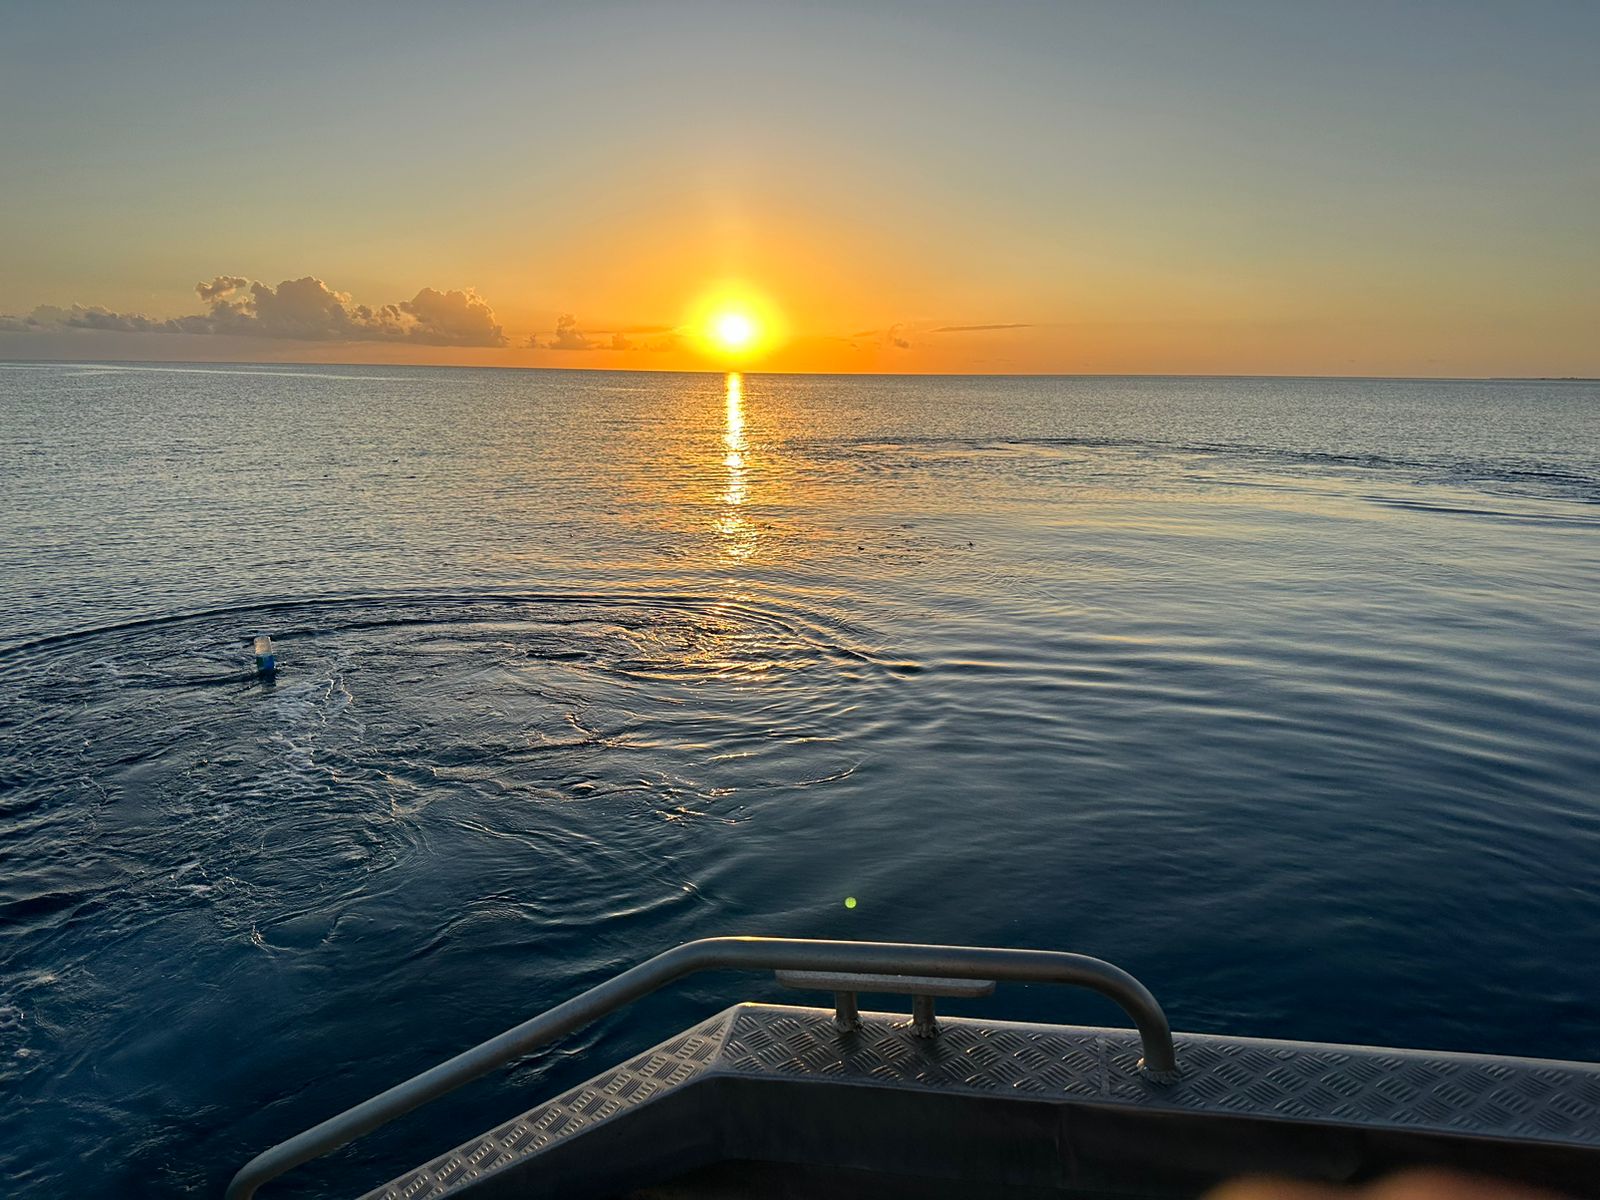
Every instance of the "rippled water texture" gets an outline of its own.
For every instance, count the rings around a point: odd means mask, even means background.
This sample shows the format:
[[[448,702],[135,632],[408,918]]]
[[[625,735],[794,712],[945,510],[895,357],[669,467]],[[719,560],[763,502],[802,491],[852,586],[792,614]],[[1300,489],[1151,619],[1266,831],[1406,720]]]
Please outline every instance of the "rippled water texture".
[[[208,1194],[254,1151],[680,940],[735,931],[1073,948],[1111,958],[1143,977],[1184,1030],[1600,1058],[1600,389],[1588,384],[1245,380],[863,379],[352,368],[0,367],[0,1175],[10,1196]],[[279,1194],[354,1193],[736,997],[774,997],[770,981],[707,977],[588,1030],[310,1172]],[[1117,1021],[1100,1000],[1012,987],[982,1007],[995,1015]],[[275,684],[252,677],[249,638],[271,633],[283,667]]]

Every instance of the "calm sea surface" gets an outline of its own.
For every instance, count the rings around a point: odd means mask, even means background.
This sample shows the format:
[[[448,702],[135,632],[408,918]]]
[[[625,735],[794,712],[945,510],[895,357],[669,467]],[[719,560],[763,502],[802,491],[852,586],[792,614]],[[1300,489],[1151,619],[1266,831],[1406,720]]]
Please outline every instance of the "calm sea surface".
[[[913,379],[389,369],[0,366],[0,1190],[10,1197],[206,1195],[254,1152],[678,941],[736,932],[1059,947],[1108,957],[1142,977],[1183,1030],[1600,1059],[1600,389],[1595,384],[1224,379]],[[365,1142],[276,1194],[362,1190],[736,998],[777,998],[770,980],[710,977],[659,995]],[[980,1008],[997,1016],[1119,1022],[1100,999],[1011,986]],[[282,668],[275,687],[251,677],[249,637],[274,636]]]

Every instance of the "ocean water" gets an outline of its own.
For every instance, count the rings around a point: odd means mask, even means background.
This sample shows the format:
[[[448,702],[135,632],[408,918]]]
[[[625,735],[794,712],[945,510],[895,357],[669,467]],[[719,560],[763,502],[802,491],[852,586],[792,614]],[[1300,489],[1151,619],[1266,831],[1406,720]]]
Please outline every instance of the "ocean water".
[[[1238,379],[846,378],[421,369],[0,365],[0,1187],[8,1197],[209,1195],[255,1151],[682,940],[731,932],[1043,946],[1100,954],[1141,976],[1182,1030],[1600,1059],[1600,387],[1592,383]],[[737,998],[779,998],[770,980],[719,975],[671,989],[286,1180],[276,1195],[354,1194]],[[975,1010],[1012,1018],[1119,1022],[1105,1001],[1047,988],[1005,987]],[[250,637],[274,636],[282,667],[275,684],[251,676]]]

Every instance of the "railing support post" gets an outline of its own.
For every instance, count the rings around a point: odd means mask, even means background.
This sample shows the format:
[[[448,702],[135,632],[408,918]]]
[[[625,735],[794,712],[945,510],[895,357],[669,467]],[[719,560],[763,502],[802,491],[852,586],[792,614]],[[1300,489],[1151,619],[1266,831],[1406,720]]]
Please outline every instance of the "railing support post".
[[[859,1014],[856,992],[841,991],[835,993],[835,1005],[834,1028],[841,1032],[854,1032],[860,1030],[862,1024]]]

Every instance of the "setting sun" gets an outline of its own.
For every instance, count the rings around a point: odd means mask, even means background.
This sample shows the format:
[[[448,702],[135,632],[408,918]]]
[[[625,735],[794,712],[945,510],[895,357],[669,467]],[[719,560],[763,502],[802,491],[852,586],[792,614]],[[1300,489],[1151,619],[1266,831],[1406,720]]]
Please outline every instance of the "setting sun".
[[[725,312],[716,318],[712,330],[714,339],[726,350],[737,351],[747,348],[756,338],[758,331],[755,321],[749,316],[741,312]]]
[[[775,306],[758,290],[744,283],[730,281],[713,286],[701,295],[689,309],[682,329],[689,334],[700,354],[717,362],[745,364],[767,356],[781,348],[786,340],[786,324]]]

